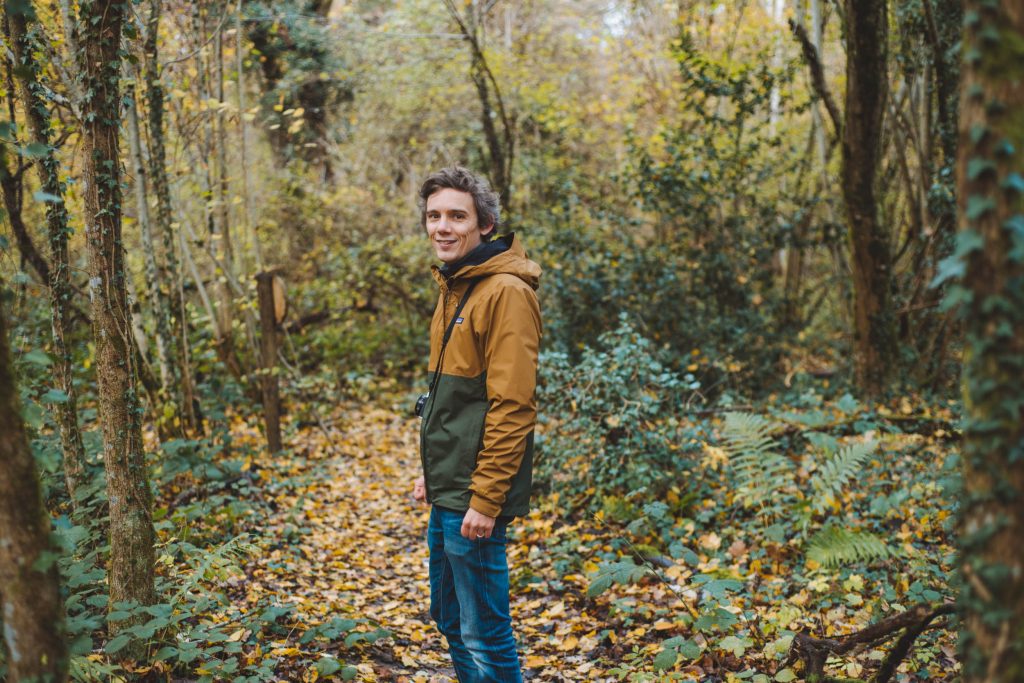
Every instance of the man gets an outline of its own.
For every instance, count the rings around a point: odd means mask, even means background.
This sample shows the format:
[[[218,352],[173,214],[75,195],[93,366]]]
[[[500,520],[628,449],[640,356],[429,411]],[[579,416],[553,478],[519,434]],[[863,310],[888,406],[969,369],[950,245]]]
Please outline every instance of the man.
[[[513,517],[528,513],[532,471],[533,432],[536,419],[535,387],[541,324],[537,295],[541,267],[527,258],[519,239],[512,234],[494,238],[500,216],[498,198],[485,181],[461,167],[451,167],[428,176],[420,191],[421,219],[441,265],[431,268],[441,291],[430,329],[430,392],[416,411],[422,417],[420,447],[424,475],[415,481],[414,498],[432,504],[428,532],[431,615],[446,638],[460,683],[518,682],[522,681],[509,612],[509,578],[506,554],[506,527]]]

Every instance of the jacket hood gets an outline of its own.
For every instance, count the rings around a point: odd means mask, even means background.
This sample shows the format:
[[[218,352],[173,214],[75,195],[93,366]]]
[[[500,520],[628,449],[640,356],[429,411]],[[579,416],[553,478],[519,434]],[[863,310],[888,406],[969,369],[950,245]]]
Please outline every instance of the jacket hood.
[[[528,258],[521,241],[514,233],[509,233],[482,244],[468,254],[459,262],[450,267],[432,266],[432,274],[439,284],[446,285],[453,281],[502,274],[514,275],[530,285],[534,290],[538,290],[541,271],[540,265]]]

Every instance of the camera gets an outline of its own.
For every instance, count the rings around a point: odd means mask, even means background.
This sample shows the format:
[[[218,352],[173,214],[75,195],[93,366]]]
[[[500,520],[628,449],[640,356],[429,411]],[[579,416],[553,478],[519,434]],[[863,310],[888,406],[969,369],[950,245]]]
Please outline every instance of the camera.
[[[417,398],[414,408],[414,414],[418,417],[423,417],[423,411],[429,396],[429,392],[421,395]]]

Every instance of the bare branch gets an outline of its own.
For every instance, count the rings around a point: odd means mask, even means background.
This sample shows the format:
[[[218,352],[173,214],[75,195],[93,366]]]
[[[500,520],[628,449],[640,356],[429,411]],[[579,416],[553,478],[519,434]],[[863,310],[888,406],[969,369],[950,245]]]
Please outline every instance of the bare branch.
[[[811,41],[804,27],[790,19],[789,24],[792,32],[800,44],[804,58],[809,67],[813,90],[824,103],[834,127],[834,139],[840,138],[843,124],[840,112],[827,87],[822,64],[817,50]]]

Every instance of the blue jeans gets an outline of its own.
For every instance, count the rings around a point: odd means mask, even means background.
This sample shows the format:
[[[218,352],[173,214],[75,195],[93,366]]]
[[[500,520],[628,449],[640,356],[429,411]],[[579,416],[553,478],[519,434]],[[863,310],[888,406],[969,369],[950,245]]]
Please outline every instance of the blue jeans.
[[[448,643],[456,674],[460,683],[518,683],[522,681],[511,623],[509,604],[509,575],[506,554],[506,528],[509,518],[497,518],[491,538],[472,540],[462,537],[461,529],[464,513],[434,506],[431,510],[427,536],[430,554],[429,573],[431,594],[430,613]]]

